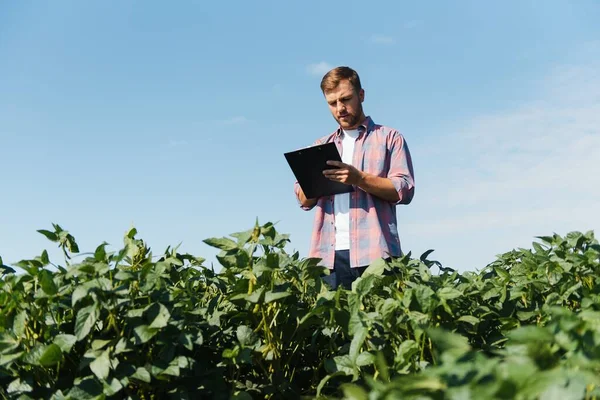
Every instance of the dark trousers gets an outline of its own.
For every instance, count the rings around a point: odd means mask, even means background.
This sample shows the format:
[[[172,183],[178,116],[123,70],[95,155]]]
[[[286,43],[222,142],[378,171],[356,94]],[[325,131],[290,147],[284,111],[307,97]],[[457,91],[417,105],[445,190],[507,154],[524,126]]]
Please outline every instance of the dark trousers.
[[[350,267],[349,250],[338,250],[335,252],[334,265],[333,270],[330,270],[330,275],[327,276],[323,276],[323,281],[329,285],[335,291],[340,285],[346,289],[350,290],[352,282],[362,275],[368,266],[352,268]]]

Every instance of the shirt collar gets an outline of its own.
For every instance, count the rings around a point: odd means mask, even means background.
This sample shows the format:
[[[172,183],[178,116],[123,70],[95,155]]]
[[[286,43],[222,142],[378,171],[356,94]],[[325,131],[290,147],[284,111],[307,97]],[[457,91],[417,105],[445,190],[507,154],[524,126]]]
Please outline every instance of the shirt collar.
[[[366,116],[364,120],[362,122],[358,127],[359,132],[359,136],[364,133],[366,135],[365,136],[369,134],[373,127],[374,123],[371,117],[370,116]],[[343,129],[339,125],[336,131],[335,130],[334,137],[337,139],[341,139],[341,138],[343,134]]]

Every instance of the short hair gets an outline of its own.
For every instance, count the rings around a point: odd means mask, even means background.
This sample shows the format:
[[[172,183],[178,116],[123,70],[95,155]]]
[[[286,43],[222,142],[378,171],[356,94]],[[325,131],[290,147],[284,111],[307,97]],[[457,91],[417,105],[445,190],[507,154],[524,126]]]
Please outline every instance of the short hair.
[[[332,90],[336,88],[342,80],[348,80],[352,84],[357,94],[361,89],[361,84],[359,76],[357,72],[351,68],[346,66],[340,66],[330,70],[330,71],[326,73],[322,79],[320,87],[323,93],[326,91]]]

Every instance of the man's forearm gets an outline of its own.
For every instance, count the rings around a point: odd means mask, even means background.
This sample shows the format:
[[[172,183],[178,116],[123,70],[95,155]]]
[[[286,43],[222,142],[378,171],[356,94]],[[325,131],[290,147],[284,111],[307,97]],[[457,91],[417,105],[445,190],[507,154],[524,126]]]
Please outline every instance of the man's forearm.
[[[300,187],[298,191],[298,195],[301,205],[304,207],[312,207],[317,204],[317,199],[307,199],[302,189]]]
[[[400,199],[398,193],[393,183],[390,179],[377,176],[362,172],[360,181],[356,185],[365,191],[384,200],[391,202],[396,202]]]

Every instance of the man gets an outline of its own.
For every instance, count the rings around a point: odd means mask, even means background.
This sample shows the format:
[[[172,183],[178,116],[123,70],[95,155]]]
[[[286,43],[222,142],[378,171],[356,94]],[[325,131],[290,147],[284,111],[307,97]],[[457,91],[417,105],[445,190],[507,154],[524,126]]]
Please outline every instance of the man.
[[[308,200],[296,180],[294,187],[295,194],[301,208],[308,211],[316,207],[309,257],[322,258],[322,264],[330,269],[330,275],[323,279],[335,289],[341,285],[349,290],[352,284],[375,259],[401,255],[396,213],[396,204],[410,204],[414,195],[415,186],[412,162],[407,144],[403,136],[397,130],[376,123],[364,113],[362,105],[365,95],[357,72],[348,67],[337,67],[328,72],[321,81],[321,89],[332,115],[339,125],[335,132],[316,140],[313,145],[334,141],[342,158],[342,162],[328,161],[332,168],[323,172],[327,178],[353,186],[354,192]]]

